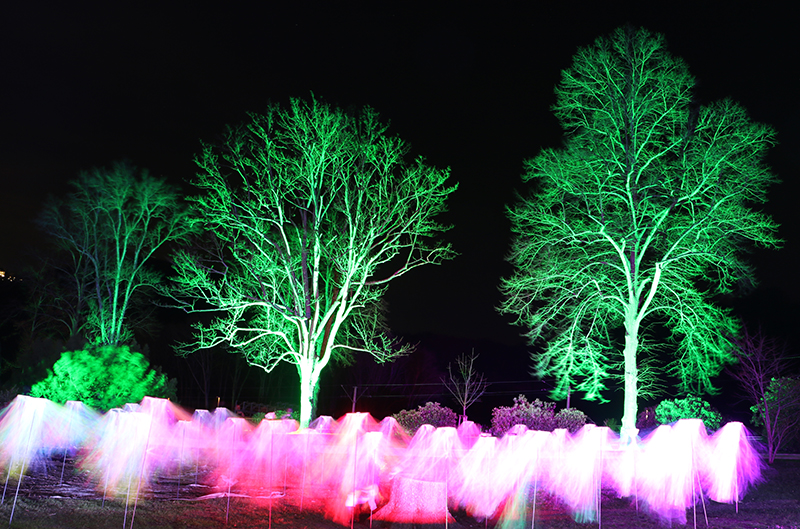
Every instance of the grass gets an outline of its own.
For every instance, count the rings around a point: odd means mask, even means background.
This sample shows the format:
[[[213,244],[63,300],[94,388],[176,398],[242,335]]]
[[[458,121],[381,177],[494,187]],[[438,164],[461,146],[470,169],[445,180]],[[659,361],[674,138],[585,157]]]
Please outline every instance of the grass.
[[[49,486],[33,474],[24,479],[14,508],[14,479],[9,482],[4,501],[0,508],[0,520],[9,520],[14,509],[12,528],[60,529],[111,528],[135,527],[139,529],[156,528],[218,528],[223,527],[332,529],[340,527],[308,508],[300,511],[290,489],[286,497],[270,500],[238,497],[221,497],[199,500],[164,499],[165,491],[156,489],[173,487],[167,496],[177,497],[175,484],[156,484],[143,494],[137,505],[134,518],[133,501],[126,503],[124,496],[103,503],[101,493],[88,494],[79,476],[73,475],[71,484],[63,495],[53,488],[42,494]],[[764,472],[766,481],[748,493],[737,508],[733,505],[705,502],[710,528],[718,529],[800,529],[800,460],[779,460]],[[630,499],[620,499],[604,492],[601,513],[602,527],[606,529],[638,528],[661,529],[664,525],[642,509],[638,513]],[[557,501],[539,496],[535,528],[570,529],[597,527],[597,522],[582,524],[575,522]],[[494,526],[492,522],[474,520],[462,512],[454,511],[456,522],[449,527],[485,528]],[[702,504],[698,504],[696,511],[687,510],[687,527],[693,527],[695,511],[697,518],[697,527],[706,527]],[[408,525],[374,522],[373,527],[399,529]],[[354,523],[356,527],[369,527],[369,519]],[[531,527],[529,517],[519,527]],[[80,492],[83,497],[66,497]]]

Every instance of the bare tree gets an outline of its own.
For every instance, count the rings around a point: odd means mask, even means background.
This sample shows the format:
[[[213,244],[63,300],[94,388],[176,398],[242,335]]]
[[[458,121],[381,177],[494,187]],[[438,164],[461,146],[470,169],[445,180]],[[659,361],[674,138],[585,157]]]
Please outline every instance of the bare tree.
[[[795,434],[800,423],[800,379],[785,376],[790,366],[787,357],[786,343],[771,337],[765,336],[760,328],[755,334],[750,334],[745,328],[741,337],[733,340],[738,363],[736,367],[727,371],[740,383],[748,400],[752,403],[753,421],[764,426],[769,461],[771,464],[782,444]]]
[[[453,396],[454,400],[461,406],[462,413],[459,419],[459,423],[463,422],[467,416],[467,409],[473,404],[478,401],[485,391],[489,384],[484,375],[476,371],[474,367],[474,361],[480,356],[475,354],[473,349],[471,355],[462,354],[456,360],[456,373],[453,372],[452,364],[448,364],[448,379],[441,378],[444,385]]]
[[[135,306],[137,294],[158,284],[162,277],[148,267],[150,259],[167,243],[183,239],[189,233],[186,221],[188,211],[177,191],[164,180],[155,178],[124,163],[117,163],[110,169],[96,169],[82,173],[73,183],[73,192],[63,200],[52,199],[39,219],[39,224],[69,256],[62,275],[72,284],[73,297],[61,304],[72,304],[65,323],[73,333],[83,330],[94,339],[104,344],[123,343],[131,338],[130,311]],[[85,318],[76,319],[83,312]]]

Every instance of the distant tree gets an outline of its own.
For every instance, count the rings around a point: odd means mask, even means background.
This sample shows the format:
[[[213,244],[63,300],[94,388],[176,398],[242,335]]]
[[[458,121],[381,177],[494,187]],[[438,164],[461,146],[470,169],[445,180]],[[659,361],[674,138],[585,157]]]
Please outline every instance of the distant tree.
[[[790,366],[786,344],[774,338],[765,336],[760,328],[754,335],[745,328],[741,336],[733,340],[735,354],[738,361],[737,365],[727,370],[739,382],[752,406],[754,425],[763,425],[767,446],[768,459],[771,464],[782,444],[796,434],[800,421],[800,380],[787,376]]]
[[[110,169],[96,169],[83,173],[72,183],[74,190],[63,200],[52,199],[41,216],[40,225],[70,257],[63,272],[73,284],[73,297],[86,303],[84,326],[89,339],[104,344],[123,343],[131,338],[131,330],[126,320],[139,292],[160,283],[160,275],[147,267],[148,261],[168,242],[181,240],[188,234],[187,211],[178,192],[164,181],[123,163],[117,163]],[[67,323],[76,329],[76,307],[72,307]]]
[[[221,146],[205,145],[196,162],[200,169],[195,184],[203,193],[194,200],[204,216],[197,221],[213,239],[195,252],[183,251],[174,256],[178,274],[173,295],[188,312],[209,312],[217,316],[211,323],[197,324],[194,341],[183,348],[186,353],[224,343],[244,355],[248,362],[269,372],[284,361],[294,365],[300,379],[300,423],[307,426],[314,410],[320,374],[334,357],[348,363],[354,352],[366,352],[383,362],[405,352],[386,337],[379,301],[391,281],[422,265],[437,263],[454,255],[449,246],[434,239],[445,229],[434,221],[454,187],[445,185],[449,173],[429,167],[421,161],[405,162],[408,147],[400,139],[388,136],[376,112],[368,108],[353,116],[315,100],[309,102],[293,99],[288,109],[273,104],[264,115],[252,114],[247,125],[229,129]]]
[[[753,282],[753,273],[741,255],[753,246],[778,247],[776,222],[753,206],[765,202],[768,187],[778,181],[764,164],[765,150],[775,142],[771,128],[751,121],[742,107],[728,100],[697,107],[693,93],[694,82],[685,63],[667,53],[664,37],[625,27],[577,52],[571,68],[562,73],[553,109],[565,132],[564,148],[546,149],[528,163],[524,179],[536,181],[535,194],[520,201],[509,213],[515,237],[509,259],[516,272],[501,283],[505,298],[500,310],[515,315],[532,343],[545,341],[544,351],[536,356],[536,373],[557,379],[552,398],[563,398],[570,387],[583,391],[588,399],[601,399],[608,379],[619,379],[624,386],[623,435],[634,436],[638,395],[645,396],[659,373],[655,344],[647,327],[657,323],[672,332],[668,350],[675,358],[665,370],[678,379],[681,393],[713,391],[711,378],[734,357],[725,336],[738,334],[738,323],[729,311],[714,304],[715,296],[734,293]]]
[[[474,367],[474,362],[478,356],[473,352],[468,356],[465,354],[460,355],[456,360],[456,373],[453,372],[452,365],[448,363],[448,379],[442,378],[442,381],[460,407],[462,412],[459,422],[466,420],[467,414],[467,410],[473,403],[477,402],[484,393],[489,384],[484,375],[476,371]]]
[[[800,377],[781,377],[771,379],[763,397],[758,403],[750,408],[753,415],[753,421],[756,426],[764,426],[768,447],[768,461],[772,463],[781,446],[797,437],[800,424]]]
[[[132,351],[128,345],[93,345],[81,350],[64,352],[45,379],[34,384],[31,389],[31,396],[45,398],[62,404],[68,400],[78,400],[92,408],[103,411],[129,403],[138,403],[146,396],[175,399],[177,381],[168,379],[158,368],[150,369],[149,363],[142,353]]]
[[[82,254],[64,251],[62,247],[61,251],[49,252],[48,256],[43,258],[39,266],[31,270],[27,277],[30,289],[26,305],[27,320],[25,328],[32,341],[50,338],[66,343],[84,339],[83,333],[86,320],[87,300],[91,293],[91,277]]]

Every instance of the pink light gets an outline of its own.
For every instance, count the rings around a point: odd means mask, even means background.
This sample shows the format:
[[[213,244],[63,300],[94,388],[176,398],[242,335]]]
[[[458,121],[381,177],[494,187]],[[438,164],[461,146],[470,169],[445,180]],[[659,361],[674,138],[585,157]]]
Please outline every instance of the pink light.
[[[170,475],[189,465],[203,467],[217,491],[269,498],[289,493],[299,495],[301,509],[314,509],[344,526],[360,515],[400,523],[440,523],[453,521],[450,510],[459,506],[477,518],[512,523],[530,516],[531,497],[546,492],[560,499],[579,521],[597,519],[601,488],[610,489],[623,497],[633,497],[664,522],[686,521],[686,511],[704,496],[720,502],[736,502],[760,479],[762,463],[742,423],[730,423],[709,438],[701,421],[689,420],[659,427],[646,438],[625,445],[607,428],[588,425],[573,435],[562,429],[552,432],[528,431],[523,425],[512,428],[501,440],[481,433],[475,424],[466,422],[457,429],[422,426],[411,440],[391,417],[378,423],[367,413],[348,414],[338,421],[326,416],[315,421],[312,428],[298,431],[295,420],[264,420],[257,427],[221,408],[212,414],[199,409],[192,417],[167,400],[146,398],[140,404],[109,412],[98,419],[76,403],[63,408],[43,399],[19,397],[0,414],[0,465],[8,474],[20,471],[40,454],[76,447],[82,455],[80,465],[91,473],[97,486],[110,495],[134,493],[154,475]]]

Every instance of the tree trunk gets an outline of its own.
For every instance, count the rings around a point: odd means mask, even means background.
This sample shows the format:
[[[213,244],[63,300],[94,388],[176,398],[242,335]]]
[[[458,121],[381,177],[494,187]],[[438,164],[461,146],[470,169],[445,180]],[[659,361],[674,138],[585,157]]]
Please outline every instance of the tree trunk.
[[[638,346],[638,325],[633,317],[627,316],[625,324],[625,343],[623,355],[624,357],[624,409],[620,434],[623,441],[635,439],[638,432],[636,428],[636,423],[638,407],[637,403],[638,389],[638,375],[636,358]]]
[[[316,411],[316,403],[318,390],[319,370],[317,365],[315,359],[311,358],[303,361],[297,366],[300,377],[300,428],[307,428],[309,425]]]

